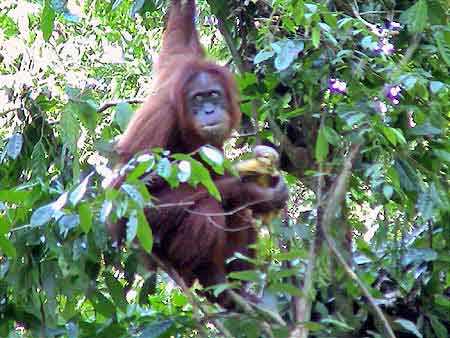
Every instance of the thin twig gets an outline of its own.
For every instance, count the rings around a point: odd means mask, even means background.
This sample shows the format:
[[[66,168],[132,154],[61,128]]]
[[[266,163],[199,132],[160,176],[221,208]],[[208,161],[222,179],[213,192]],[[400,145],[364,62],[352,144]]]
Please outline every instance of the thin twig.
[[[116,106],[121,103],[136,104],[144,103],[145,99],[139,98],[129,98],[131,99],[126,99],[114,101],[109,101],[102,104],[97,110],[98,113],[100,113],[111,107]]]
[[[259,200],[258,200],[246,203],[239,206],[226,212],[212,213],[205,213],[197,211],[191,210],[186,209],[187,212],[197,215],[199,215],[207,217],[211,217],[230,216],[235,214],[238,212],[248,208],[248,207],[261,203],[269,201],[269,199],[261,199]]]

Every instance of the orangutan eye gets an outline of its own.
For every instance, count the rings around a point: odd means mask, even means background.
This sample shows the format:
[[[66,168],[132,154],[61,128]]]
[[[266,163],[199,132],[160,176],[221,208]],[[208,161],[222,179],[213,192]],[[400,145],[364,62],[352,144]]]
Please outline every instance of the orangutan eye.
[[[202,101],[202,95],[198,94],[196,95],[195,95],[193,99],[194,99],[195,102],[199,102]]]

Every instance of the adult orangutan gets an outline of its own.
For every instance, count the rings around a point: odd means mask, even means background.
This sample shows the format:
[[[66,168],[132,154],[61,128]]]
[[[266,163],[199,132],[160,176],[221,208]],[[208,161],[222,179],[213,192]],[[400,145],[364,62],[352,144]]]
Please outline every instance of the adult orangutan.
[[[156,66],[153,93],[133,117],[127,129],[115,148],[124,163],[137,152],[159,147],[178,153],[189,153],[209,143],[220,149],[233,128],[238,125],[241,116],[238,105],[236,87],[232,76],[227,69],[205,59],[195,27],[195,0],[187,0],[183,5],[181,0],[173,0],[160,54]],[[193,205],[168,208],[147,208],[145,212],[154,236],[154,253],[170,263],[190,287],[196,278],[206,287],[214,284],[226,282],[226,273],[253,268],[247,261],[235,260],[226,265],[226,260],[238,252],[251,257],[255,256],[251,245],[256,242],[257,235],[254,225],[253,212],[274,210],[283,207],[287,199],[287,187],[279,176],[270,187],[262,187],[254,182],[246,182],[229,174],[220,177],[211,171],[213,179],[222,196],[221,202],[214,199],[202,187],[194,188],[187,184],[181,184],[175,191],[163,184],[148,184],[148,190],[161,204],[191,201]],[[123,236],[126,220],[122,219],[108,227],[115,240]],[[222,306],[228,307],[233,306],[225,293],[217,299]]]

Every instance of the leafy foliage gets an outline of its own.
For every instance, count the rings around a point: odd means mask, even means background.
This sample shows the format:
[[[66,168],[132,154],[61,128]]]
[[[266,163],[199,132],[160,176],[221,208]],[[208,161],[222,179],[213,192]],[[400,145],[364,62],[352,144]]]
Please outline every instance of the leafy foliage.
[[[139,101],[148,93],[152,66],[159,44],[167,1],[90,1],[80,2],[53,1],[31,2],[20,0],[0,3],[0,337],[94,337],[155,337],[222,336],[228,334],[234,337],[294,336],[296,328],[305,327],[313,337],[386,337],[386,332],[363,294],[321,236],[324,208],[337,201],[329,233],[387,318],[397,337],[447,337],[450,333],[450,230],[449,173],[450,153],[449,130],[450,52],[449,5],[445,0],[415,1],[324,2],[299,0],[255,1],[199,1],[198,21],[208,52],[221,62],[228,62],[230,42],[240,49],[231,49],[242,94],[241,111],[256,124],[258,139],[280,147],[282,172],[292,191],[288,214],[262,227],[257,249],[256,270],[234,272],[233,283],[214,287],[217,294],[241,281],[250,282],[254,291],[263,291],[263,302],[259,311],[225,314],[204,299],[184,294],[166,274],[146,270],[139,260],[136,244],[149,253],[155,244],[142,207],[154,207],[142,177],[162,177],[173,189],[183,183],[204,186],[217,200],[221,198],[205,166],[220,174],[233,166],[218,150],[205,146],[197,155],[171,154],[159,148],[137,156],[117,172],[126,181],[119,190],[107,188],[114,175],[111,166],[110,141],[124,130]],[[105,223],[127,216],[126,248],[117,249],[106,236]],[[332,201],[333,190],[355,143],[360,145],[342,200]],[[255,144],[253,133],[232,142],[230,148]],[[299,314],[300,300],[309,305]],[[215,325],[205,325],[205,318]]]

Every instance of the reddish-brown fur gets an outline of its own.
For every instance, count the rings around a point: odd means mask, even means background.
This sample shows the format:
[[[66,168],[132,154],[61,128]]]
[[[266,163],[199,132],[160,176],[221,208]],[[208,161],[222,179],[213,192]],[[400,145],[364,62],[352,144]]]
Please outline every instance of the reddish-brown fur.
[[[186,184],[181,184],[175,191],[163,184],[149,185],[149,191],[162,204],[192,201],[195,205],[166,208],[147,208],[145,212],[152,229],[155,241],[153,252],[172,264],[189,286],[197,278],[205,286],[226,282],[227,272],[253,268],[250,264],[241,260],[235,260],[227,265],[225,261],[237,252],[254,258],[254,250],[250,247],[257,239],[252,209],[268,210],[282,207],[287,198],[287,188],[282,184],[276,189],[263,189],[252,183],[244,183],[229,174],[218,176],[210,172],[222,196],[222,203],[214,199],[201,187],[194,188]],[[187,117],[184,98],[186,85],[198,72],[206,72],[214,76],[226,90],[226,96],[231,124],[228,133],[239,123],[241,115],[238,107],[236,87],[231,74],[227,69],[204,59],[204,54],[198,38],[194,23],[195,1],[188,0],[183,9],[180,0],[173,2],[163,40],[162,48],[156,68],[153,93],[136,113],[116,148],[124,163],[137,152],[159,146],[174,152],[190,152],[205,144],[195,127]],[[124,231],[125,220],[121,220],[115,224],[110,225],[109,229],[114,238],[120,238]],[[221,305],[228,307],[232,305],[226,295],[222,294],[218,300]],[[263,201],[225,216],[224,212],[259,201]],[[222,148],[223,139],[214,146]]]

